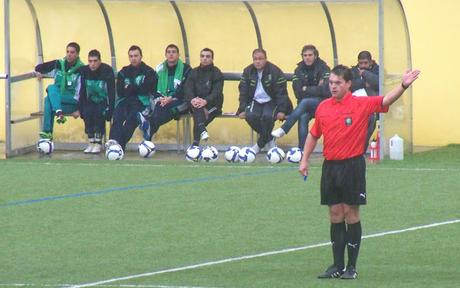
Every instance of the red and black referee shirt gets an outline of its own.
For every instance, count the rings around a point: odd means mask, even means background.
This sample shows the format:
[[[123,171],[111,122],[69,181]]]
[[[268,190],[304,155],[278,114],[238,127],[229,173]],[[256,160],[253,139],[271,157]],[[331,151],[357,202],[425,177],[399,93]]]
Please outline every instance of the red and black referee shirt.
[[[323,154],[326,160],[342,160],[358,156],[363,154],[368,125],[368,119],[371,114],[375,112],[388,112],[388,106],[382,106],[383,96],[367,97],[356,97],[349,92],[339,101],[332,97],[325,100],[319,105],[316,111],[314,124],[310,131],[313,137],[320,138],[323,134]]]

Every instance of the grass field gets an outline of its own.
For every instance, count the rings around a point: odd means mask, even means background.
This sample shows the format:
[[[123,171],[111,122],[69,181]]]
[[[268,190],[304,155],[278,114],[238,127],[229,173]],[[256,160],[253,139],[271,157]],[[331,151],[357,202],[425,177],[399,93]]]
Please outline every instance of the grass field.
[[[253,165],[218,163],[193,165],[179,157],[155,155],[153,160],[127,160],[115,162],[87,160],[64,160],[65,156],[48,159],[20,157],[0,162],[0,287],[188,287],[213,288],[224,287],[460,287],[459,261],[460,257],[460,146],[452,145],[441,149],[417,154],[398,162],[385,161],[377,165],[367,165],[368,205],[362,208],[363,233],[367,238],[363,240],[358,266],[359,279],[355,281],[333,280],[317,280],[316,276],[331,263],[331,248],[329,244],[329,227],[326,208],[319,205],[320,158],[315,160],[307,183],[303,182],[297,171],[297,166],[286,163],[274,166],[260,159]]]

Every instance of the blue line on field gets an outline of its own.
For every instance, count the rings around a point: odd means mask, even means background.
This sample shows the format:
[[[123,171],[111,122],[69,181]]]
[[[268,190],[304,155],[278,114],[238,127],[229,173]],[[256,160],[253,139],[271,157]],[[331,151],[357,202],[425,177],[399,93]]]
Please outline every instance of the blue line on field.
[[[188,184],[199,183],[220,180],[226,180],[234,178],[276,173],[284,171],[291,171],[295,167],[283,167],[274,169],[259,171],[225,175],[221,176],[211,176],[198,178],[182,179],[137,185],[133,185],[122,187],[116,187],[93,191],[83,192],[39,198],[35,199],[31,199],[8,202],[4,204],[0,204],[0,209],[9,207],[29,205],[49,201],[79,198],[90,196],[96,196],[114,192],[121,192],[144,189],[145,188],[153,188],[173,185]]]

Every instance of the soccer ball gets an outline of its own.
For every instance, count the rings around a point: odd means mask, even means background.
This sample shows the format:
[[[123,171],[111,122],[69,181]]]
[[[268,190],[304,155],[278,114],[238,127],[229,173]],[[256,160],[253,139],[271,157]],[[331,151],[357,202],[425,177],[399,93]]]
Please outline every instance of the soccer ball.
[[[156,152],[156,148],[154,144],[150,141],[145,140],[141,142],[138,147],[139,155],[144,158],[148,158],[152,157],[155,153]]]
[[[233,163],[239,162],[239,154],[240,150],[239,147],[235,146],[232,146],[228,148],[225,153],[225,158],[228,162]]]
[[[50,155],[54,150],[54,144],[51,140],[47,139],[40,139],[37,144],[37,151],[41,154]]]
[[[256,152],[250,147],[243,147],[239,152],[239,158],[240,162],[246,163],[250,163],[254,162],[256,156]]]
[[[272,147],[267,153],[266,157],[269,162],[273,164],[279,163],[283,161],[285,157],[285,154],[283,150],[277,147]]]
[[[301,149],[297,147],[294,147],[289,150],[286,157],[288,162],[295,163],[299,163],[302,157],[303,153]]]
[[[119,144],[114,144],[110,146],[108,147],[110,148],[106,149],[106,156],[108,160],[119,160],[123,159],[124,153],[123,149],[122,148]]]
[[[201,156],[202,160],[206,161],[207,162],[213,162],[217,160],[218,158],[218,151],[215,147],[211,146],[209,146],[202,150]]]
[[[186,151],[186,159],[191,162],[197,162],[201,160],[201,154],[202,152],[200,147],[199,146],[191,145]]]

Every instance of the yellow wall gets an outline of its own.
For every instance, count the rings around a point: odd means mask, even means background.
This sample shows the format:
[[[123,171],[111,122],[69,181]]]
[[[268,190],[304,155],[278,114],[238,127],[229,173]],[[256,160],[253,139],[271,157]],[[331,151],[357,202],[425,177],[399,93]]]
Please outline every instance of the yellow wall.
[[[460,94],[457,87],[458,68],[460,64],[458,55],[460,50],[460,39],[458,35],[458,27],[460,27],[460,18],[458,14],[460,7],[460,1],[456,0],[435,1],[429,0],[402,0],[408,20],[412,46],[413,66],[422,70],[421,78],[416,83],[413,88],[413,105],[414,141],[415,145],[432,146],[445,145],[451,143],[460,143],[460,130],[457,126],[460,122]]]
[[[460,20],[454,13],[460,9],[460,1],[448,0],[436,5],[433,0],[402,0],[408,20],[412,44],[413,66],[422,69],[422,76],[413,87],[413,139],[415,145],[436,146],[451,143],[460,143],[459,117],[460,98],[453,85],[460,39],[454,36]],[[251,52],[258,44],[250,15],[242,3],[196,3],[178,2],[187,30],[192,67],[198,65],[199,50],[206,46],[215,50],[215,64],[226,72],[239,72],[251,62]],[[268,52],[268,59],[279,66],[286,72],[292,72],[300,58],[300,50],[303,45],[311,43],[317,46],[323,59],[332,67],[333,57],[328,26],[321,6],[317,3],[251,3],[258,19],[264,47]],[[175,43],[184,51],[180,30],[174,10],[168,2],[131,1],[127,10],[125,1],[104,1],[110,18],[114,34],[118,70],[128,64],[127,50],[130,45],[137,44],[143,48],[145,62],[154,67],[164,59],[164,47],[170,43]],[[42,30],[45,61],[63,57],[66,44],[71,41],[78,41],[82,45],[81,57],[85,61],[88,50],[96,48],[102,52],[104,62],[110,63],[110,53],[105,23],[96,1],[49,0],[43,1],[33,0]],[[373,53],[374,58],[378,59],[377,24],[377,4],[347,3],[327,3],[335,24],[339,62],[348,65],[355,64],[358,51],[365,49]],[[10,1],[12,10],[12,71],[14,75],[31,71],[37,62],[33,26],[25,1]],[[387,73],[399,73],[406,64],[405,44],[400,41],[404,31],[400,24],[390,19],[399,13],[393,1],[386,0],[386,47],[385,53]],[[247,144],[249,140],[248,126],[244,121],[233,119],[219,119],[210,125],[210,132],[216,143]],[[33,94],[38,87],[34,79],[23,83],[13,85],[13,118],[23,116],[38,109]],[[70,125],[56,126],[56,138],[63,142],[85,142],[82,120],[71,120]],[[13,133],[14,144],[20,146],[34,141],[39,128],[37,120],[15,126]],[[237,82],[226,81],[225,86],[224,112],[235,111],[238,105]],[[175,121],[161,128],[157,139],[158,143],[175,143]],[[5,140],[4,108],[4,81],[0,79],[0,142]],[[388,123],[411,103],[407,94],[392,111],[396,115],[389,115]],[[68,21],[69,11],[77,11],[85,15],[84,21]],[[281,144],[296,144],[296,128],[288,136],[282,139]],[[3,25],[0,40],[0,71],[4,70],[3,57]],[[410,114],[404,111],[406,130],[410,122]],[[3,1],[0,1],[0,18],[3,23]],[[294,100],[293,92],[288,82],[290,97]],[[141,140],[138,132],[133,141]],[[54,23],[66,23],[65,27]]]

